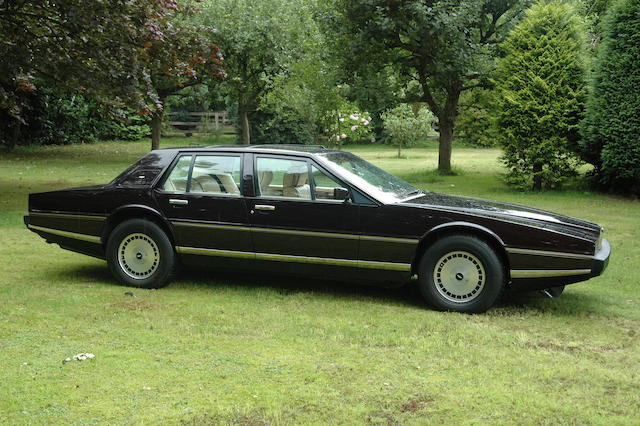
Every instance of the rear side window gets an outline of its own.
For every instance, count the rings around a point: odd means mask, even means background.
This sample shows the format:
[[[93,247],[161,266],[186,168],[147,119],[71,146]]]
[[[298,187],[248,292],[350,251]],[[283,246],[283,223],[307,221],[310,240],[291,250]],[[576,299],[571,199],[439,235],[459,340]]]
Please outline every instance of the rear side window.
[[[241,174],[240,169],[241,162],[239,156],[202,155],[198,155],[195,160],[190,181],[189,192],[200,193],[207,193],[219,195],[240,195],[240,178]]]
[[[169,174],[162,187],[163,190],[169,192],[186,192],[188,183],[189,171],[192,160],[192,155],[187,155],[185,156],[181,156]]]

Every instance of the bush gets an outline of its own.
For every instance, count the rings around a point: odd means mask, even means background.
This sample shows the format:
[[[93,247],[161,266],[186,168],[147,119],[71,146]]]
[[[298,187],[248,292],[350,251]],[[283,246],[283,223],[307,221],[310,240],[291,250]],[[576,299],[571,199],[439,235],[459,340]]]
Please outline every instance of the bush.
[[[251,144],[315,144],[313,129],[305,122],[293,112],[290,113],[274,114],[258,111],[251,115],[250,119],[251,127]]]
[[[76,93],[59,93],[54,90],[42,88],[38,93],[30,109],[26,128],[23,133],[24,137],[22,143],[41,145],[66,144],[86,143],[95,141],[97,137],[97,128],[100,120],[94,115],[92,103],[83,95]]]
[[[523,20],[518,23],[503,45],[506,55],[498,66],[497,101],[497,137],[504,149],[502,160],[508,169],[506,182],[521,188],[532,188],[536,190],[559,187],[566,178],[575,174],[579,161],[574,153],[577,144],[579,123],[583,114],[585,91],[582,28],[579,20],[569,5],[559,1],[537,3],[528,10]]]
[[[382,118],[384,125],[385,140],[398,148],[398,159],[401,155],[401,149],[412,146],[420,139],[427,137],[435,121],[435,117],[428,109],[423,107],[414,112],[413,108],[407,104],[400,104],[400,105],[382,114]]]
[[[640,0],[625,0],[615,4],[605,19],[605,28],[603,41],[596,64],[587,106],[587,112],[581,128],[583,138],[580,144],[580,152],[583,159],[594,165],[598,182],[614,192],[625,192],[640,195],[640,67]]]
[[[117,118],[106,119],[99,122],[98,129],[98,137],[103,140],[108,139],[112,139],[134,141],[150,136],[151,131],[149,124],[149,118],[139,114],[132,110],[128,109],[124,112]]]
[[[353,143],[370,142],[373,137],[373,132],[372,119],[369,113],[361,111],[354,105],[345,101],[335,117],[335,125],[333,126],[333,133],[330,138],[331,143],[339,146],[347,143]]]
[[[487,89],[473,89],[475,90],[465,92],[461,95],[459,107],[460,112],[456,119],[455,132],[455,140],[468,145],[482,147],[491,147],[497,144],[496,128],[494,122],[494,93]]]

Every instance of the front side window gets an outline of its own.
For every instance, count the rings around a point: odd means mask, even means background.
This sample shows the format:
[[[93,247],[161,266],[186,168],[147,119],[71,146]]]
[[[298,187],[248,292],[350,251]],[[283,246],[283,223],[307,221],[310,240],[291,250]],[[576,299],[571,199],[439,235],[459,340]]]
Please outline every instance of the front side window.
[[[388,203],[392,203],[405,200],[423,193],[423,191],[354,155],[346,152],[332,152],[319,157],[330,169],[335,170],[337,174],[373,196],[383,202]]]
[[[240,156],[199,155],[195,159],[190,181],[189,192],[198,193],[206,193],[220,195],[240,195]]]
[[[164,183],[162,187],[163,190],[169,192],[186,192],[188,180],[189,171],[192,159],[192,155],[186,155],[180,157],[171,171]]]
[[[256,161],[256,169],[258,181],[258,186],[261,196],[294,198],[310,200],[311,196],[308,167],[306,161],[292,160],[278,158],[258,157]]]
[[[340,188],[344,186],[314,166],[311,166],[311,173],[313,181],[314,199],[321,200],[343,202],[341,199],[335,199],[335,188]]]

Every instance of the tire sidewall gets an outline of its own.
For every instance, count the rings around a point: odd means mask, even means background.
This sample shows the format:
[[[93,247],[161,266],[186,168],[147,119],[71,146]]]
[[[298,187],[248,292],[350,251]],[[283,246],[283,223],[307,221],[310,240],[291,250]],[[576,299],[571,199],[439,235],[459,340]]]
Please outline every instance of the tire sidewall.
[[[106,249],[107,261],[110,269],[115,278],[123,284],[128,286],[140,288],[159,288],[168,284],[174,271],[175,261],[175,253],[171,242],[164,231],[156,223],[143,219],[131,219],[117,225],[109,236]],[[154,241],[158,248],[160,256],[160,261],[158,267],[152,275],[144,279],[137,279],[133,278],[124,272],[118,259],[118,250],[120,245],[124,238],[135,233],[140,233],[145,235]]]
[[[418,276],[420,291],[427,302],[435,308],[439,310],[472,313],[479,313],[484,312],[490,308],[500,296],[504,288],[504,271],[502,263],[496,253],[487,243],[473,236],[461,235],[453,235],[438,240],[426,250],[420,261]],[[481,262],[485,272],[485,281],[484,286],[480,291],[480,295],[470,301],[459,303],[448,300],[438,292],[433,277],[433,273],[437,262],[446,254],[455,251],[465,251],[474,255]]]

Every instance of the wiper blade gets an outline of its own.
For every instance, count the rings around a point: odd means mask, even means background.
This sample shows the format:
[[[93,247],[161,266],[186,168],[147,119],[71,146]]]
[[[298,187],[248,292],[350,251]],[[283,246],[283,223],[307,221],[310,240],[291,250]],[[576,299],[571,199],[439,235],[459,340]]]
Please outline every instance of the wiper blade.
[[[423,194],[426,192],[424,191],[419,189],[414,191],[413,191],[407,194],[406,193],[406,197],[410,197],[414,195]]]

